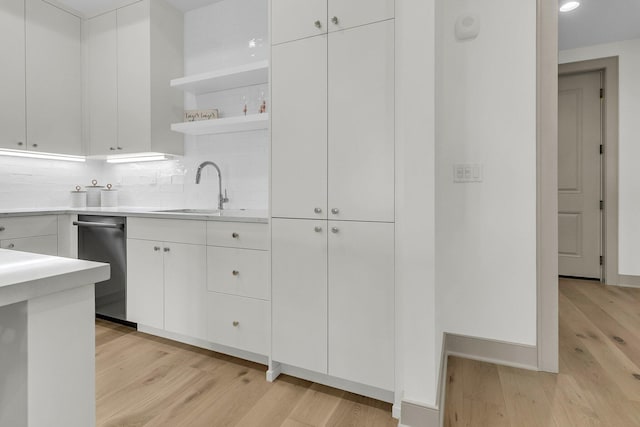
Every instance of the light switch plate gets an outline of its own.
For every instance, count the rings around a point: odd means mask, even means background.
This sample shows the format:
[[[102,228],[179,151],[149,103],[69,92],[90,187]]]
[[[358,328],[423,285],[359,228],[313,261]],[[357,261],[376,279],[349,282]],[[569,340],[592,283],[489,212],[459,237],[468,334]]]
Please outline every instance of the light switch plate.
[[[482,182],[483,172],[483,164],[455,164],[453,167],[453,179],[454,183],[463,183]]]

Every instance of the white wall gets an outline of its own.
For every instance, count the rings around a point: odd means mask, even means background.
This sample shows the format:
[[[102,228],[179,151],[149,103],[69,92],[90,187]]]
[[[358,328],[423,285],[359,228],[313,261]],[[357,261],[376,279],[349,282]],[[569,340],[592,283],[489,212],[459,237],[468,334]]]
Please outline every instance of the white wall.
[[[619,237],[619,274],[640,276],[640,247],[637,243],[640,239],[640,223],[638,219],[640,211],[640,181],[634,173],[639,169],[635,161],[640,158],[640,145],[638,141],[640,134],[640,121],[638,117],[640,113],[640,39],[632,40],[561,51],[559,55],[559,63],[566,63],[615,56],[619,56]]]
[[[536,1],[516,2],[512,0],[437,0],[436,141],[436,295],[439,331],[529,345],[536,345]],[[480,34],[475,40],[457,41],[454,34],[454,25],[459,15],[465,12],[475,13],[480,20]],[[479,163],[484,165],[483,183],[453,183],[453,164]]]
[[[440,352],[436,345],[435,308],[435,267],[434,263],[435,219],[434,139],[435,135],[434,108],[434,0],[396,0],[396,233],[397,368],[396,383],[399,398],[425,406],[434,406],[436,402],[437,380]]]

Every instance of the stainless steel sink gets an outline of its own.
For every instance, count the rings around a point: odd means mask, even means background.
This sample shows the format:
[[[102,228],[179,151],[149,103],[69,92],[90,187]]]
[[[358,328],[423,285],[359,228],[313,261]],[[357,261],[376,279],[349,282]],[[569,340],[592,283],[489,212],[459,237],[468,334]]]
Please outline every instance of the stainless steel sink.
[[[167,210],[159,210],[153,212],[163,213],[186,214],[212,215],[219,216],[221,215],[221,211],[216,209],[210,210],[212,209],[171,209]]]

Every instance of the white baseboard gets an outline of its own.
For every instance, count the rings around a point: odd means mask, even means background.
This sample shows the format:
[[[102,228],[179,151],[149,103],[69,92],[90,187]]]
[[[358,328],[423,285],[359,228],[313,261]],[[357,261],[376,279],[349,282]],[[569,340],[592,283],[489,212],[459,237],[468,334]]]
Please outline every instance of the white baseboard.
[[[281,363],[280,368],[281,374],[285,374],[321,384],[331,387],[336,388],[382,401],[390,403],[394,403],[394,392],[353,382],[321,373],[315,372]]]
[[[281,368],[281,364],[276,362],[272,362],[271,365],[272,365],[270,369],[268,369],[266,374],[266,378],[268,382],[273,382],[282,373]]]
[[[620,275],[619,276],[619,282],[617,286],[624,287],[636,288],[640,288],[640,276]]]
[[[199,339],[191,337],[189,337],[144,325],[138,323],[138,331],[163,338],[206,349],[264,365],[268,365],[268,358],[267,356],[245,351]]]

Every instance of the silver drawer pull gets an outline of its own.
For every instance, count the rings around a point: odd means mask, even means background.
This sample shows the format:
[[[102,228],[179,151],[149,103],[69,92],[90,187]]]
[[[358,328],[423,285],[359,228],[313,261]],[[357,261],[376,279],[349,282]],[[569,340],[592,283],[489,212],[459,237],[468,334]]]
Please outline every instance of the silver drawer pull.
[[[320,29],[322,26],[321,22],[318,20],[317,19],[314,23],[314,25],[315,27]]]
[[[238,327],[239,325],[239,321],[233,321],[232,323],[234,327]]]
[[[339,229],[336,227],[332,227],[331,230],[331,232],[335,234],[339,233]]]
[[[165,247],[164,250],[164,252],[170,252],[170,248],[169,247]]]
[[[233,270],[232,274],[233,276],[237,276],[239,275],[239,271],[235,270]]]
[[[154,251],[160,251],[161,248],[158,246],[154,246]]]
[[[7,229],[3,226],[0,226],[0,232],[2,232],[6,230]]]
[[[335,215],[339,214],[339,209],[337,208],[333,208],[332,210],[331,208],[331,213]]]
[[[314,231],[318,233],[322,232],[322,227],[318,226],[317,225],[314,229]]]
[[[233,232],[232,234],[232,238],[236,238],[235,239],[239,238],[239,233]]]
[[[322,212],[322,209],[318,207],[314,209],[314,213],[319,214],[323,213]]]
[[[7,246],[8,249],[12,249],[15,248],[15,245],[12,243]]]

